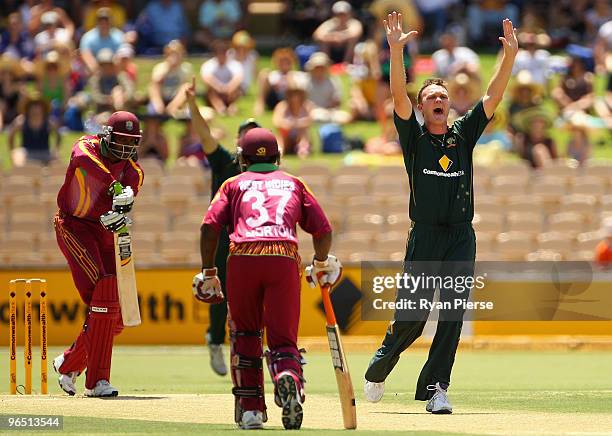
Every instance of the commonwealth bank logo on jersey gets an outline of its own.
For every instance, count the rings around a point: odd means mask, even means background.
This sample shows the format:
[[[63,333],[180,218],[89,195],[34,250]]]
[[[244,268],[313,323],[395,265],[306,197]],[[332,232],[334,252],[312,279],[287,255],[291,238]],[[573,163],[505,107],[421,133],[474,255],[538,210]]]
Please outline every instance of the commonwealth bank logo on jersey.
[[[451,166],[452,166],[453,162],[453,161],[449,159],[446,155],[443,155],[438,161],[442,169],[443,169],[446,173]]]

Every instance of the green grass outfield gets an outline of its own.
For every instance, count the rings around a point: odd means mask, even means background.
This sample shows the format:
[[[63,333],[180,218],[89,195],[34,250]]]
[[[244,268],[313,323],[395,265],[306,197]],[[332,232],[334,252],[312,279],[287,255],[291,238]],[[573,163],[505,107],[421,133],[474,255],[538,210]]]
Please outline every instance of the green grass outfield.
[[[235,131],[239,125],[244,119],[254,116],[252,112],[256,93],[255,85],[252,85],[247,95],[240,100],[238,106],[239,112],[236,116],[217,117],[211,125],[223,128],[227,135],[222,143],[233,149]],[[380,130],[376,123],[359,121],[344,127],[344,133],[350,137],[360,137],[365,140],[380,134]],[[180,122],[172,120],[164,124],[164,130],[169,141],[170,153],[169,165],[173,162],[177,155],[178,149],[178,142],[184,128]],[[138,89],[146,93],[146,87],[150,79],[152,68],[161,59],[141,58],[136,60],[138,68]],[[309,162],[327,163],[335,167],[341,164],[343,156],[319,153],[318,138],[313,129],[312,135],[314,144],[313,154],[308,157]],[[612,159],[612,147],[603,146],[610,143],[610,137],[601,132],[592,137],[594,143],[593,156],[600,159]],[[483,81],[486,84],[492,75],[496,56],[488,54],[480,55]],[[0,169],[9,170],[10,162],[6,133],[0,133]],[[558,145],[561,156],[565,153],[568,138],[565,129],[552,129],[551,134]],[[72,132],[65,135],[62,140],[61,153],[62,158],[68,160],[71,145],[81,134]],[[187,60],[192,63],[194,72],[197,78],[197,86],[199,94],[203,92],[203,86],[199,74],[200,67],[205,57],[191,57]],[[347,75],[343,75],[341,79],[343,90],[343,108],[348,108],[350,81]],[[267,112],[258,119],[264,127],[272,128],[272,112]],[[299,164],[299,159],[293,155],[283,159],[284,163],[291,169]],[[605,77],[596,78],[596,92],[601,95],[605,87]],[[270,56],[262,56],[258,64],[258,68],[270,67]],[[428,76],[424,75],[417,75],[417,83],[421,83]],[[549,100],[546,104],[553,110],[552,104]]]
[[[360,433],[375,434],[397,430],[405,434],[494,434],[561,433],[602,434],[612,431],[612,380],[609,372],[612,365],[612,351],[460,351],[455,366],[450,394],[455,410],[453,416],[431,416],[424,411],[424,403],[413,401],[415,381],[426,356],[425,350],[412,350],[405,353],[387,382],[383,401],[376,404],[365,403],[362,391],[363,375],[371,355],[364,352],[349,352],[348,356],[358,407]],[[5,375],[0,386],[0,414],[48,414],[65,415],[64,431],[70,433],[142,433],[225,434],[233,429],[233,398],[229,394],[231,379],[216,376],[210,371],[206,347],[123,347],[115,348],[112,381],[122,395],[115,401],[62,396],[49,361],[49,398],[17,396],[8,396],[8,349],[1,348],[0,374]],[[306,353],[308,363],[305,367],[307,397],[303,431],[319,434],[337,433],[341,426],[335,379],[328,352]],[[278,409],[268,397],[270,417],[266,428],[279,429]],[[35,352],[34,389],[39,390],[37,352]],[[19,381],[23,382],[22,354],[18,354]],[[49,350],[50,359],[60,352],[59,347]],[[84,376],[80,376],[78,388],[82,393]],[[271,393],[271,385],[267,381],[266,392]]]

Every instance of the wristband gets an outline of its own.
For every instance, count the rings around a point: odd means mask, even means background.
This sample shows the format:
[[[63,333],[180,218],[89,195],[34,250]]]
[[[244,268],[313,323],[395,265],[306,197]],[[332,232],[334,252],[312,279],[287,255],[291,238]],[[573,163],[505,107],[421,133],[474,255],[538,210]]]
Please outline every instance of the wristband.
[[[324,267],[328,265],[328,256],[326,259],[322,261],[318,260],[315,258],[313,258],[313,264],[314,266],[319,268]]]
[[[214,268],[204,268],[202,269],[202,273],[204,277],[212,277],[217,276],[218,271],[217,267],[212,267]]]

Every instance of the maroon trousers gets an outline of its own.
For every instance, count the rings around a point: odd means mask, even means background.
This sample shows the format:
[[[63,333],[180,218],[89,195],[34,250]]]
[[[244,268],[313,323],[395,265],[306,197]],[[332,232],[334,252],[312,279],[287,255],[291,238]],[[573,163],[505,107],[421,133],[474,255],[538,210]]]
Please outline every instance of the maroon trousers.
[[[58,370],[64,374],[74,371],[81,372],[87,367],[86,387],[92,389],[98,380],[110,380],[110,369],[113,335],[119,334],[123,327],[118,310],[118,297],[116,287],[116,272],[113,236],[99,224],[71,217],[56,216],[55,223],[56,236],[59,247],[66,258],[76,286],[83,302],[88,306],[100,306],[105,308],[105,312],[88,313],[83,329],[71,347],[64,352],[64,362]]]
[[[235,354],[260,360],[263,352],[261,338],[251,334],[266,329],[267,346],[272,353],[277,352],[294,355],[295,359],[280,359],[275,366],[276,373],[286,370],[292,370],[301,376],[300,354],[297,348],[297,339],[300,310],[300,276],[298,262],[292,258],[281,256],[263,256],[233,255],[228,258],[227,269],[227,298],[230,327],[232,338],[231,351],[233,363]],[[260,387],[263,394],[263,368],[236,369],[232,367],[232,376],[235,387]],[[244,397],[239,400],[243,410],[265,410],[265,402],[263,398]]]

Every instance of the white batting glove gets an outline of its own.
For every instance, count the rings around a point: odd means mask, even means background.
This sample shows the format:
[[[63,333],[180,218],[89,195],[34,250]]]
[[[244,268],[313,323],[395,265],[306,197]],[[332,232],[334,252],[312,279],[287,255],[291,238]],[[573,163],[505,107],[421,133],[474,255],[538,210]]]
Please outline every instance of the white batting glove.
[[[104,228],[109,231],[113,232],[117,232],[125,226],[127,225],[127,219],[124,214],[114,211],[110,211],[100,216],[100,221]]]
[[[342,272],[342,266],[339,260],[334,255],[329,255],[325,261],[319,261],[313,258],[313,263],[305,269],[306,280],[312,289],[318,285],[323,286],[333,286],[340,279]]]
[[[123,188],[121,194],[113,196],[112,210],[117,212],[124,213],[130,212],[133,206],[134,202],[134,193],[130,185]]]
[[[196,299],[203,302],[213,304],[222,302],[224,298],[220,281],[217,275],[217,267],[212,268],[203,269],[201,273],[196,274],[193,279],[192,286],[192,291]]]

